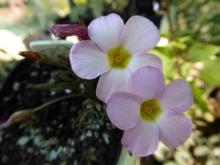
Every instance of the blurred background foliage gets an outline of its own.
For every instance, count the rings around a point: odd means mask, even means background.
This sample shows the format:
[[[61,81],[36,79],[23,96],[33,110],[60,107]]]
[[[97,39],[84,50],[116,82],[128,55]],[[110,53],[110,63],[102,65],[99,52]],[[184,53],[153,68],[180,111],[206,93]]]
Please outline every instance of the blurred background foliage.
[[[131,16],[136,14],[143,15],[154,21],[160,27],[161,35],[161,39],[157,46],[151,52],[161,57],[163,61],[163,69],[165,76],[167,82],[180,78],[186,79],[191,85],[194,97],[195,103],[192,108],[188,113],[192,118],[195,124],[195,128],[198,128],[189,142],[175,151],[171,151],[160,149],[156,157],[157,160],[172,164],[185,164],[184,161],[187,160],[188,164],[194,164],[198,159],[212,165],[220,160],[220,145],[219,132],[215,132],[206,138],[201,135],[200,128],[207,127],[218,121],[220,116],[220,34],[220,16],[219,12],[220,0],[151,0],[147,1],[137,0],[77,0],[19,0],[15,1],[0,0],[0,28],[0,32],[6,31],[11,33],[15,36],[0,37],[0,81],[2,82],[16,62],[20,58],[16,56],[19,51],[27,49],[22,44],[23,39],[26,43],[30,40],[50,38],[48,30],[48,27],[56,23],[77,23],[89,25],[87,24],[96,17],[113,12],[119,13],[125,21]],[[21,46],[11,53],[11,50],[15,50],[13,46],[19,42],[13,43],[15,37],[19,37]],[[214,156],[210,151],[217,150]],[[210,139],[218,139],[209,143]],[[11,47],[5,46],[7,42]]]

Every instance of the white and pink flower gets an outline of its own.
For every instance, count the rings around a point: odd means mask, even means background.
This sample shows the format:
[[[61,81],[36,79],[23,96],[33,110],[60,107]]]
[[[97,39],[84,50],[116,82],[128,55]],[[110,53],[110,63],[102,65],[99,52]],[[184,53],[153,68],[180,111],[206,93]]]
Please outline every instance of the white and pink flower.
[[[131,84],[130,93],[122,92],[114,93],[109,99],[107,103],[107,114],[113,124],[120,129],[125,130],[122,140],[123,146],[135,156],[146,156],[152,154],[157,149],[157,145],[160,139],[168,148],[174,148],[183,143],[191,135],[192,129],[192,122],[182,114],[183,112],[190,108],[193,102],[191,91],[186,81],[182,80],[176,80],[166,86],[165,85],[163,75],[159,69],[151,67],[143,67],[135,72],[131,79]]]
[[[121,92],[129,90],[131,75],[138,69],[144,66],[152,66],[161,69],[162,66],[161,61],[157,56],[147,53],[147,51],[154,47],[160,39],[160,35],[156,26],[149,20],[141,16],[132,16],[125,24],[119,15],[115,14],[111,14],[99,17],[91,22],[88,27],[88,33],[90,40],[81,41],[73,47],[70,53],[70,57],[71,67],[75,74],[84,79],[93,79],[101,75],[101,76],[98,82],[96,93],[98,98],[106,103],[108,99],[113,92]]]
[[[156,56],[146,52],[154,47],[159,40],[160,36],[158,29],[151,21],[141,16],[133,16],[124,24],[123,20],[116,14],[108,14],[110,15],[100,17],[91,22],[88,28],[88,35],[91,40],[85,40],[80,42],[73,47],[70,53],[70,59],[71,67],[75,74],[84,79],[93,79],[100,76],[96,90],[96,94],[99,99],[107,103],[107,115],[115,126],[124,131],[122,142],[123,146],[135,156],[146,156],[151,154],[157,149],[157,145],[160,140],[170,148],[174,148],[181,144],[191,135],[192,129],[192,122],[182,114],[189,108],[190,108],[193,102],[191,90],[186,81],[182,80],[176,80],[166,86],[165,85],[161,69],[162,65],[161,60]]]

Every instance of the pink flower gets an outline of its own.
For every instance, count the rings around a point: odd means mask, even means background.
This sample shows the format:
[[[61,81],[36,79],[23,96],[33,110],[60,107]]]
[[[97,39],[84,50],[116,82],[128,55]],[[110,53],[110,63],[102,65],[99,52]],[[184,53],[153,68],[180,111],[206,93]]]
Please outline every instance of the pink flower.
[[[193,100],[190,88],[185,80],[176,80],[166,86],[161,71],[156,68],[150,67],[143,67],[134,73],[131,80],[131,93],[121,92],[112,94],[107,103],[107,115],[115,126],[125,131],[122,140],[123,146],[134,155],[139,156],[146,156],[152,154],[157,149],[157,145],[160,139],[167,147],[174,148],[181,144],[191,135],[192,129],[192,122],[182,114],[184,111],[191,107]]]
[[[138,69],[144,66],[153,66],[161,69],[162,65],[160,60],[156,55],[147,54],[147,51],[154,47],[159,40],[160,36],[158,29],[151,21],[141,16],[133,16],[125,24],[118,14],[110,14],[109,15],[100,17],[91,22],[88,27],[88,33],[91,40],[89,41],[82,41],[76,44],[72,49],[70,55],[70,59],[72,70],[80,77],[84,79],[93,79],[101,75],[97,87],[96,94],[99,99],[106,102],[111,94],[117,91],[127,91],[129,87],[131,75],[133,73]]]

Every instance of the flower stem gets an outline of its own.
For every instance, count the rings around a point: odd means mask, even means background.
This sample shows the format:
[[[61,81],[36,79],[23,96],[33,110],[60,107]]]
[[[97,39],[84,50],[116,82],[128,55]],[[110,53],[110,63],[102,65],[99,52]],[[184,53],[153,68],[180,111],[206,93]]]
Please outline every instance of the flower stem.
[[[140,159],[134,156],[130,156],[128,152],[123,148],[122,148],[119,159],[118,160],[117,165],[136,165],[137,163]]]
[[[56,99],[50,101],[35,108],[33,108],[33,112],[36,112],[45,108],[57,102],[67,99],[75,97],[84,97],[84,95],[80,95],[70,94],[72,95],[63,96]]]

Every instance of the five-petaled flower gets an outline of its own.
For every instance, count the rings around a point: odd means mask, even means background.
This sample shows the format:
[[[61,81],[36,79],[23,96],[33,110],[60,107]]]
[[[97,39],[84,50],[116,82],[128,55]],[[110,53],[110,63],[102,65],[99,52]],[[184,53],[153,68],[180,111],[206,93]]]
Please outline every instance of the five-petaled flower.
[[[181,144],[191,135],[192,129],[192,122],[182,114],[184,111],[191,107],[193,100],[190,88],[185,80],[176,80],[166,86],[165,85],[163,75],[159,69],[151,67],[143,67],[135,72],[131,79],[131,84],[130,93],[122,92],[114,93],[109,99],[107,103],[107,115],[115,126],[125,131],[122,140],[123,146],[134,155],[139,156],[146,156],[151,154],[156,150],[159,139],[170,148],[174,148]]]
[[[132,16],[125,24],[118,14],[110,14],[109,15],[100,17],[92,21],[88,27],[88,33],[90,40],[78,42],[73,48],[70,53],[71,68],[78,76],[84,79],[93,79],[101,75],[97,85],[96,95],[101,101],[107,102],[108,98],[115,92],[121,92],[129,90],[131,75],[138,69],[145,66],[152,66],[161,69],[162,66],[161,61],[157,56],[147,53],[147,51],[154,47],[160,39],[159,29],[149,20],[141,16]]]

